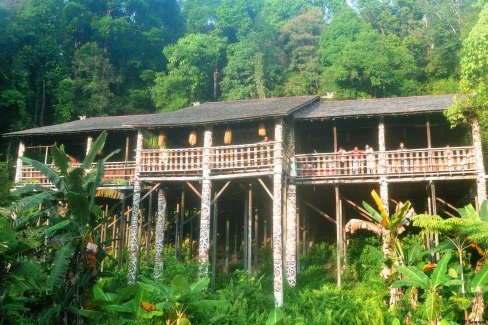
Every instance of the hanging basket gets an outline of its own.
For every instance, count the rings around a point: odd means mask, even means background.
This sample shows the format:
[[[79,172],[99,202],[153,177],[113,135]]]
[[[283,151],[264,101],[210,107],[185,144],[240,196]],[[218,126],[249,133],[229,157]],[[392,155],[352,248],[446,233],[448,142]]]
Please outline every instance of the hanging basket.
[[[232,131],[230,127],[227,127],[224,134],[224,144],[229,145],[232,143]]]
[[[263,137],[266,136],[266,128],[264,122],[260,122],[258,132],[259,136]]]
[[[159,133],[158,140],[158,146],[161,150],[162,149],[166,148],[166,142],[167,140],[166,135],[164,131],[162,131]]]
[[[192,130],[189,136],[189,140],[188,141],[189,143],[192,147],[196,145],[197,143],[197,132],[194,130]]]

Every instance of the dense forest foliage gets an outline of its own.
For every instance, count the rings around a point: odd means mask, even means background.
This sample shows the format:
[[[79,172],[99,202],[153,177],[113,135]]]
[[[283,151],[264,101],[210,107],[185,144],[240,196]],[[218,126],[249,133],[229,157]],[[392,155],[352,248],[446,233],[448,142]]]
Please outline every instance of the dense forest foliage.
[[[458,87],[462,43],[477,20],[484,1],[470,0],[357,0],[351,1],[325,0],[44,0],[1,0],[0,5],[0,100],[1,119],[0,132],[10,131],[72,120],[82,116],[115,115],[174,110],[196,101],[224,100],[314,94],[339,98],[381,97],[456,92]]]

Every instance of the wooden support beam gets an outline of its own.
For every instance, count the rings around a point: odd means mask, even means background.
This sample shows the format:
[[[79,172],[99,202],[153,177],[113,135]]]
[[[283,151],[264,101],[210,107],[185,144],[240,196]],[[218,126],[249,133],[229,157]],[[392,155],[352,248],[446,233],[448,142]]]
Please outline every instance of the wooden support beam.
[[[319,209],[310,203],[305,200],[301,199],[300,201],[302,202],[316,212],[328,220],[334,223],[336,223],[336,220],[335,220],[325,213],[323,212]]]
[[[122,193],[121,206],[121,216],[119,222],[119,234],[118,239],[119,237],[118,256],[118,267],[119,271],[122,270],[124,257],[125,229],[126,221],[126,217],[125,217],[127,213],[125,213],[126,207],[126,203],[125,192]]]
[[[342,197],[345,201],[345,202],[349,204],[358,210],[361,215],[370,221],[375,222],[375,221],[369,214],[366,210],[351,200],[348,199],[344,197]]]
[[[222,187],[220,191],[216,193],[214,199],[212,200],[212,204],[216,201],[229,185],[230,185],[231,181],[227,181],[225,185]]]
[[[258,223],[259,222],[258,215],[258,209],[255,209],[254,220],[254,256],[253,263],[254,275],[257,276],[258,274],[258,264],[259,246],[259,242]]]
[[[230,217],[227,213],[226,219],[225,234],[225,251],[224,268],[224,272],[227,273],[228,273],[229,269],[229,245],[230,233],[229,235],[230,229]]]
[[[195,194],[200,198],[201,198],[201,194],[194,186],[191,182],[187,181],[186,183]]]
[[[155,190],[160,186],[160,183],[158,183],[150,189],[140,200],[141,203],[145,198],[146,198]]]
[[[450,208],[454,211],[457,212],[457,208],[452,205],[444,200],[438,197],[436,197],[436,200]],[[446,214],[448,213],[446,212],[445,212]],[[452,215],[451,213],[450,215]]]
[[[333,136],[334,148],[334,152],[337,152],[338,150],[338,145],[337,132],[337,128],[334,124],[333,129]]]
[[[273,199],[273,195],[272,193],[268,188],[264,182],[261,178],[258,178],[259,183],[261,184],[263,188],[269,196],[272,200]]]

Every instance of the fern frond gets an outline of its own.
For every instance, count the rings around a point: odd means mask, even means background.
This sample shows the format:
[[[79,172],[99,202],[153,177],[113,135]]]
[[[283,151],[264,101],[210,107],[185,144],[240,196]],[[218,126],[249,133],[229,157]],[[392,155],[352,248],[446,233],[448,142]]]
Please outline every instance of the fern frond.
[[[46,285],[46,290],[48,294],[52,294],[53,290],[57,289],[61,287],[65,279],[66,272],[68,268],[70,262],[75,252],[75,246],[70,242],[63,246],[58,250],[54,259],[52,267],[50,271],[51,272],[47,280]]]

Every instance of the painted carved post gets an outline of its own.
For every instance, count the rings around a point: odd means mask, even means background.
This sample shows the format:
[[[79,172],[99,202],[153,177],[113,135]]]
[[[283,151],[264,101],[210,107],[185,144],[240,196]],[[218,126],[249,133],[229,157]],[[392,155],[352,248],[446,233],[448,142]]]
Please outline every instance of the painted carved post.
[[[477,172],[477,190],[478,204],[480,205],[487,198],[486,189],[485,169],[484,168],[482,149],[481,138],[481,133],[480,128],[479,121],[475,119],[472,122],[472,134],[474,150],[475,161]]]
[[[134,190],[132,210],[130,222],[129,235],[129,248],[128,271],[128,284],[130,285],[135,283],[137,278],[137,265],[139,248],[138,245],[138,237],[139,227],[138,223],[140,199],[141,183],[139,179],[141,167],[141,158],[143,146],[143,134],[139,129],[137,137],[137,143],[135,163]]]
[[[275,126],[274,164],[273,193],[273,222],[272,226],[273,232],[272,240],[273,256],[274,284],[274,291],[275,305],[280,308],[283,304],[283,277],[282,248],[282,175],[283,171],[282,160],[283,156],[282,143],[282,138],[283,126],[281,120],[277,120]]]
[[[387,174],[387,168],[388,168],[386,159],[386,155],[385,150],[386,152],[385,137],[385,128],[383,119],[381,118],[379,123],[378,136],[379,160],[379,169],[378,169],[380,176],[380,181],[379,179],[380,187],[380,197],[383,204],[388,215],[389,212],[388,203],[389,198],[388,195],[388,185],[386,176]]]
[[[161,187],[158,191],[158,208],[156,224],[155,247],[155,261],[154,274],[155,280],[162,280],[163,271],[164,263],[163,265],[164,242],[164,235],[165,227],[166,219],[165,221],[166,209],[166,199],[165,192]]]
[[[92,147],[93,143],[93,138],[92,136],[88,136],[87,139],[86,154],[87,156]]]
[[[21,179],[22,173],[23,162],[21,159],[21,157],[23,157],[25,150],[25,146],[23,142],[20,142],[19,144],[18,155],[16,166],[15,183],[19,183]]]
[[[290,175],[287,187],[287,193],[286,202],[287,206],[286,210],[287,214],[286,255],[285,259],[286,263],[286,276],[289,286],[296,286],[297,261],[296,253],[297,251],[297,220],[296,187],[295,183],[296,171],[296,164],[294,156],[295,154],[295,132],[294,127],[292,124],[288,136],[288,152],[291,158],[290,165]]]
[[[200,227],[199,250],[199,256],[200,270],[199,275],[202,277],[207,276],[208,272],[209,250],[210,240],[210,230],[211,196],[212,184],[209,178],[211,166],[212,128],[207,128],[204,133],[203,165],[203,176],[201,198],[201,210]]]

